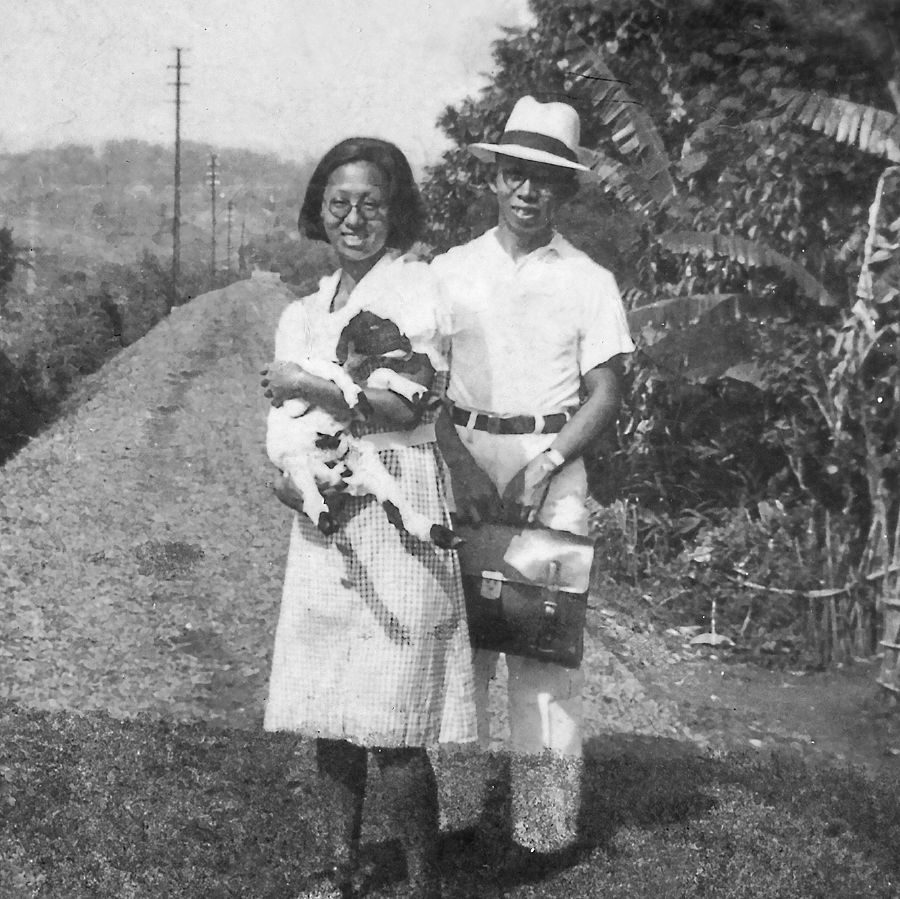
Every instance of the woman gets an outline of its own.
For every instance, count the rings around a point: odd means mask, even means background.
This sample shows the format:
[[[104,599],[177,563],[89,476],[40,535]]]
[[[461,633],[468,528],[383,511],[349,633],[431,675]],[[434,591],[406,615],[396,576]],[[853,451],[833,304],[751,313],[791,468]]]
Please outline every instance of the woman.
[[[302,514],[294,517],[264,725],[267,730],[286,730],[316,738],[317,768],[341,821],[333,875],[337,895],[353,896],[368,754],[374,757],[390,794],[407,857],[411,897],[438,897],[441,891],[437,868],[438,808],[436,780],[425,746],[439,739],[465,743],[475,739],[472,673],[456,555],[400,533],[372,497],[349,498],[334,512],[339,530],[326,537]],[[318,292],[286,308],[276,333],[276,360],[266,371],[263,383],[275,406],[294,396],[340,415],[348,411],[340,391],[330,382],[315,377],[287,360],[303,340],[333,348],[355,297],[390,290],[403,299],[421,334],[421,316],[430,314],[428,267],[400,254],[411,246],[423,221],[421,202],[407,160],[394,145],[375,139],[355,138],[340,143],[323,156],[310,181],[300,214],[300,229],[311,239],[329,241],[339,258],[340,270],[322,281]],[[423,416],[405,400],[387,390],[364,389],[371,412],[360,432],[375,443],[382,461],[420,512],[449,526],[441,465],[434,437],[432,412]],[[420,381],[429,388],[440,356],[435,346],[420,354]],[[296,498],[283,486],[279,498],[296,508]]]

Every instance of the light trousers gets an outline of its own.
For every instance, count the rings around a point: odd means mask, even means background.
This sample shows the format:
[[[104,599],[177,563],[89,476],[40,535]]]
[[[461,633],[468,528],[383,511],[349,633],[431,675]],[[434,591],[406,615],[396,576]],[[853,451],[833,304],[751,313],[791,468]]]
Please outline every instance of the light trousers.
[[[511,750],[534,755],[546,750],[569,757],[580,757],[582,750],[582,672],[539,660],[507,655],[509,720]],[[458,426],[457,433],[477,463],[491,478],[501,493],[517,472],[532,459],[551,445],[555,434],[495,435]],[[584,535],[588,530],[586,506],[587,484],[583,462],[579,459],[566,465],[555,474],[538,517],[539,522],[548,527]],[[491,738],[491,725],[488,704],[489,683],[495,674],[500,653],[478,649],[474,655],[478,734],[481,745],[487,749]]]

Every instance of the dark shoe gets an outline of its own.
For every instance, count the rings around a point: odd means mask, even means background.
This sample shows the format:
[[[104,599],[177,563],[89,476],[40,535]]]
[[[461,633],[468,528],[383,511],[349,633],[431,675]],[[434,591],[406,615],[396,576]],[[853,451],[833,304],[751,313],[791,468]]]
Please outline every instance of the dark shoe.
[[[311,879],[306,892],[301,892],[297,899],[358,899],[366,895],[371,884],[374,868],[373,864],[360,859],[354,854],[315,873]]]
[[[569,845],[553,851],[537,851],[529,849],[511,841],[503,847],[501,864],[502,878],[507,882],[532,882],[546,878],[573,867],[586,859],[590,853],[590,847],[579,843]]]

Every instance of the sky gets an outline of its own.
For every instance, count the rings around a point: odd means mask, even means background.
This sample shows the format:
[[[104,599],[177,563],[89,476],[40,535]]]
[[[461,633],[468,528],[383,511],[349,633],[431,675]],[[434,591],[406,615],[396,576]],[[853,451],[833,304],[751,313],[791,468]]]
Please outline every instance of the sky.
[[[184,47],[182,138],[223,146],[274,152],[291,161],[317,155],[350,134],[384,137],[398,144],[416,168],[435,161],[448,144],[433,124],[444,107],[478,91],[491,67],[490,43],[502,35],[501,26],[524,26],[531,20],[525,0],[159,0],[0,0],[0,151],[13,152],[70,142],[97,144],[109,139],[136,138],[169,145],[174,140],[174,76],[175,46]]]

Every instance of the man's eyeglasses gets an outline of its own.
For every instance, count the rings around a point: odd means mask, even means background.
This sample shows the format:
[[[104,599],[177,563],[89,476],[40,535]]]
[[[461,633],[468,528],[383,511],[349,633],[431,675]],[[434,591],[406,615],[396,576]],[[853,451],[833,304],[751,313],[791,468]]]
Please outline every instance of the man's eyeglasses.
[[[326,207],[330,214],[339,221],[343,221],[350,213],[352,209],[356,209],[358,215],[366,221],[381,219],[386,215],[387,206],[383,203],[370,198],[361,198],[354,202],[345,197],[332,197],[326,201]]]
[[[549,196],[566,186],[570,182],[570,177],[553,174],[536,173],[520,167],[504,167],[500,167],[500,175],[506,187],[510,190],[518,190],[527,180],[530,184],[531,188],[542,195]]]

